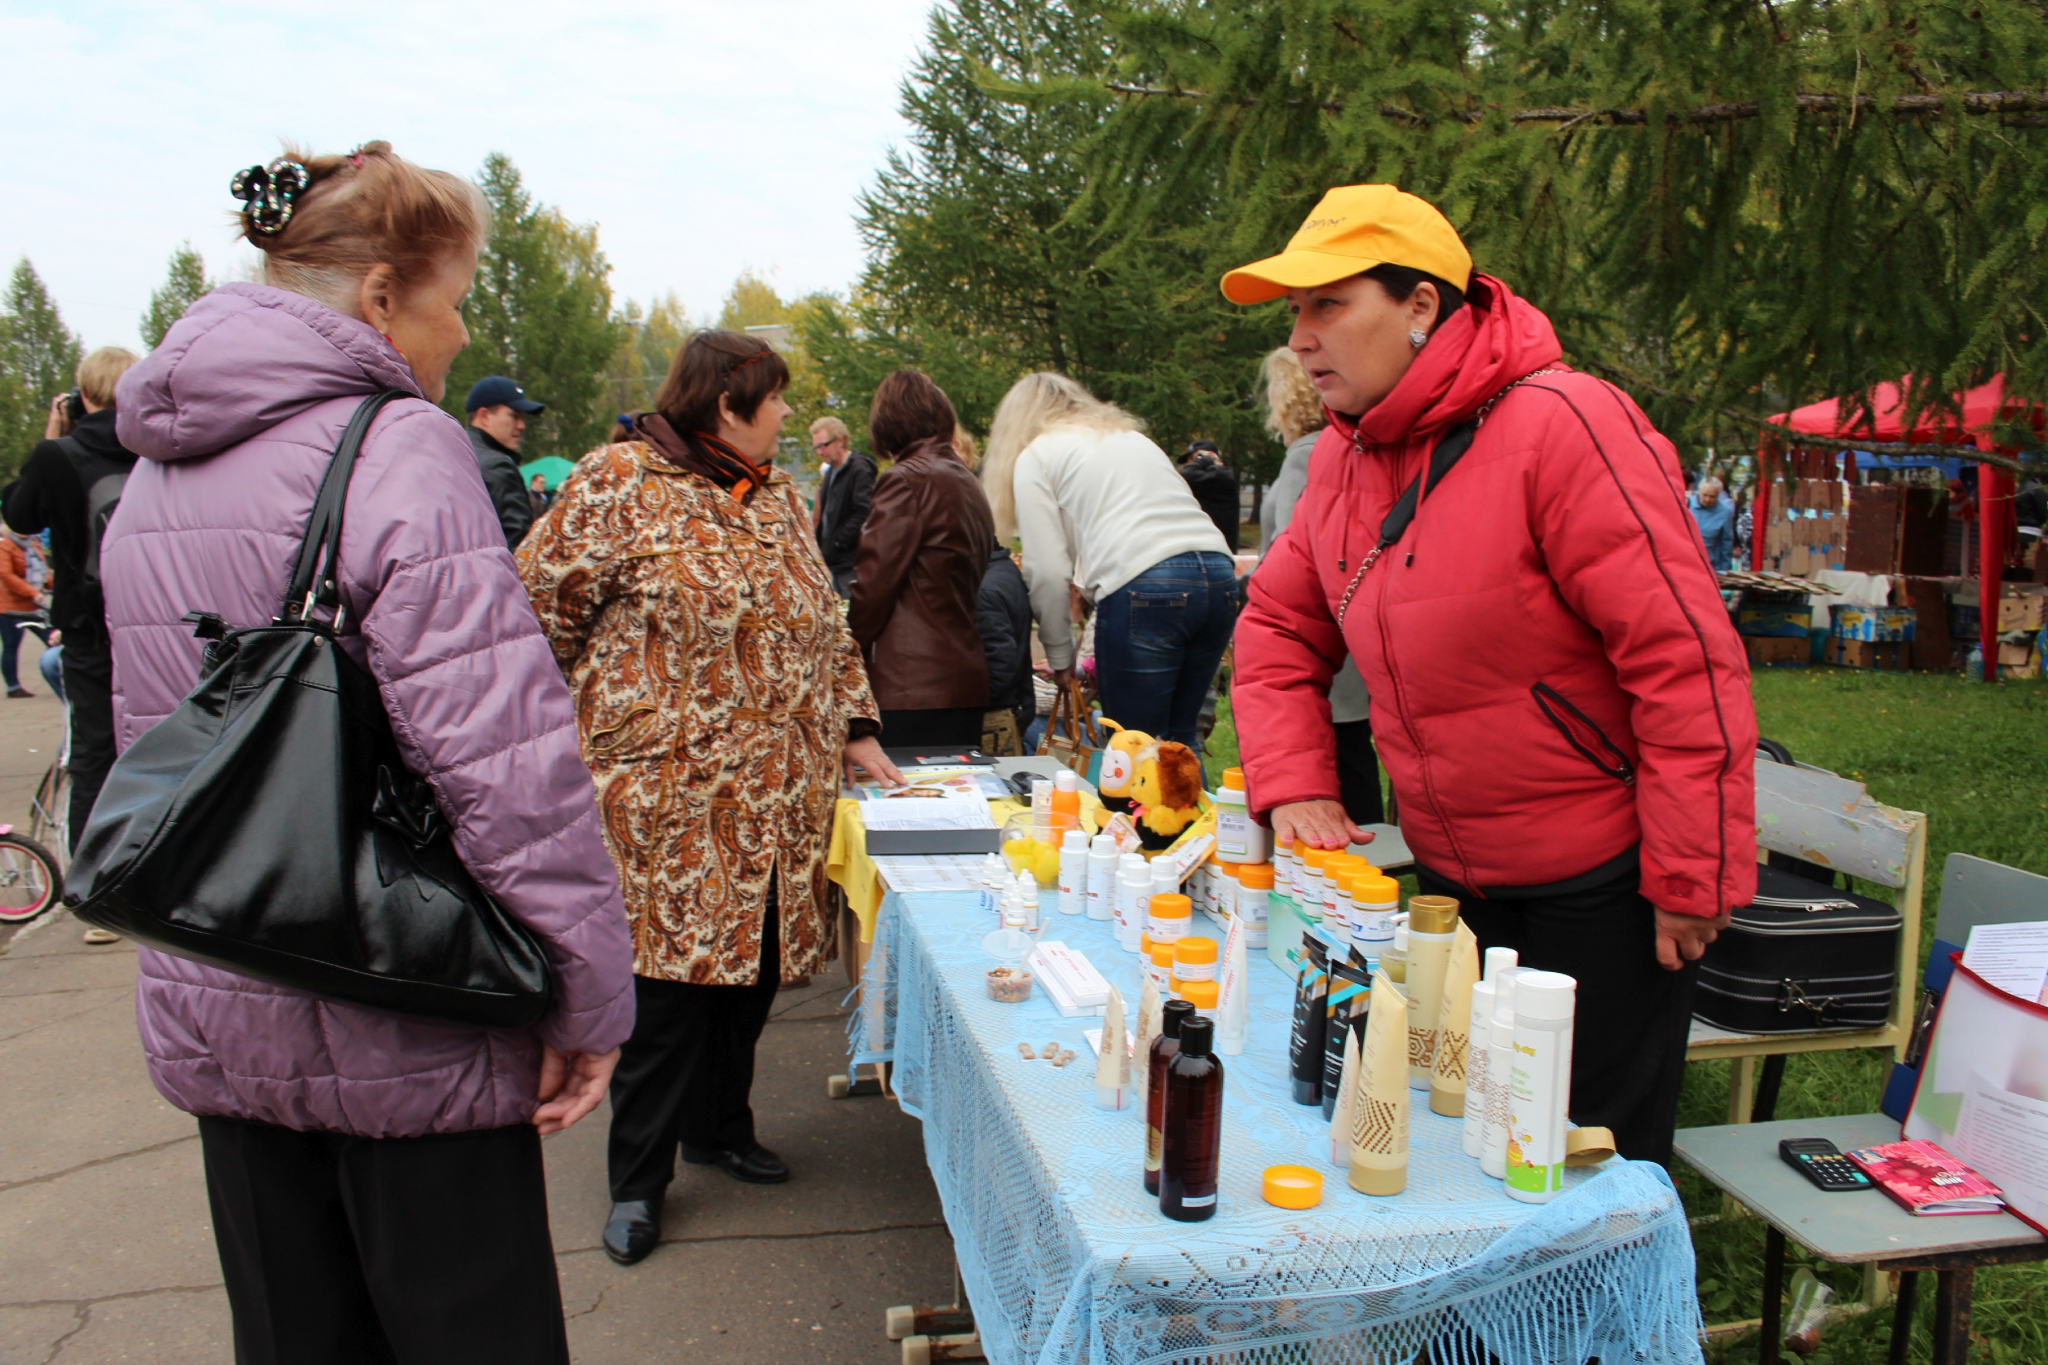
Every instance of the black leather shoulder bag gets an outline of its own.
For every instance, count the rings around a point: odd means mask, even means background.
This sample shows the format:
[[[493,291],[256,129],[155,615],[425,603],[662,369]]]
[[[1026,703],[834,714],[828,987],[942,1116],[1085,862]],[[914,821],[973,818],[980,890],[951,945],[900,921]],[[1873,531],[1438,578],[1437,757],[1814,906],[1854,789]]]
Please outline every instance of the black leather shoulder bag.
[[[399,392],[367,398],[349,423],[322,482],[283,607],[269,625],[229,630],[219,616],[195,612],[185,618],[208,643],[200,682],[175,711],[137,739],[113,765],[66,876],[65,899],[79,919],[165,952],[274,984],[437,1022],[502,1027],[536,1023],[551,1004],[551,974],[540,943],[478,886],[458,858],[431,787],[405,767],[375,682],[335,644],[341,620],[338,565],[346,491],[362,440],[377,412]],[[320,606],[334,613],[329,622],[311,615]]]

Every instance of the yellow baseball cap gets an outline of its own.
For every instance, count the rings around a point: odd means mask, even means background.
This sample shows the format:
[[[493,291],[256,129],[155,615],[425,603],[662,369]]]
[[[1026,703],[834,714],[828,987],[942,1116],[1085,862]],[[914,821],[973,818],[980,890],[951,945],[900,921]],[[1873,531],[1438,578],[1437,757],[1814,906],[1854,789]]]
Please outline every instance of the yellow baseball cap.
[[[1468,289],[1473,265],[1470,253],[1449,221],[1433,205],[1390,184],[1340,186],[1326,193],[1282,253],[1230,271],[1221,279],[1222,294],[1236,304],[1255,304],[1281,297],[1290,289],[1327,285],[1386,263],[1427,272],[1464,290]]]

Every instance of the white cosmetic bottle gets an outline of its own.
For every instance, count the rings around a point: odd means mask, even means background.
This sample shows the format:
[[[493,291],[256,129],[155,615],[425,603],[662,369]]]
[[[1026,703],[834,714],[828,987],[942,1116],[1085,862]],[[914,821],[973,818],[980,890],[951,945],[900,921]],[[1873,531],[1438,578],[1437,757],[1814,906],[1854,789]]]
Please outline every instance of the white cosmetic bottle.
[[[1062,915],[1081,915],[1086,909],[1088,861],[1087,835],[1079,829],[1070,829],[1063,834],[1059,861],[1058,908]]]
[[[1086,910],[1091,920],[1110,921],[1114,919],[1114,904],[1118,866],[1118,855],[1113,837],[1107,833],[1095,835],[1089,847],[1087,862]]]
[[[1518,970],[1515,979],[1515,1021],[1512,1042],[1506,1183],[1508,1197],[1531,1203],[1546,1202],[1563,1192],[1570,1085],[1576,979],[1559,973]]]

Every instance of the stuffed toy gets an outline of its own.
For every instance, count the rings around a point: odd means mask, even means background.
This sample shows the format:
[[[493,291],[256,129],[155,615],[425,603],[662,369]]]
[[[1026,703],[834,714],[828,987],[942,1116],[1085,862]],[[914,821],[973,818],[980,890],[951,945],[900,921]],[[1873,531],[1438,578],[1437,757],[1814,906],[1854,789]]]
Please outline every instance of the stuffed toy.
[[[1125,729],[1105,716],[1098,721],[1102,727],[1114,733],[1102,751],[1099,776],[1096,784],[1099,797],[1105,809],[1113,813],[1128,811],[1132,805],[1132,784],[1136,776],[1138,754],[1154,745],[1153,737],[1143,732]]]
[[[1201,813],[1203,790],[1200,762],[1190,747],[1174,742],[1163,742],[1149,747],[1140,753],[1131,790],[1142,847],[1155,850],[1167,848]]]

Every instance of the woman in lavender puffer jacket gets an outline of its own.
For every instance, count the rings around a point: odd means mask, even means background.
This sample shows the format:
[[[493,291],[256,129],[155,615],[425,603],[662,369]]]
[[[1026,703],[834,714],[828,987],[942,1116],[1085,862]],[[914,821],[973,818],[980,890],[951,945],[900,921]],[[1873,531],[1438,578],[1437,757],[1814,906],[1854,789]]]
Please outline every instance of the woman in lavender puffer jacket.
[[[480,884],[542,941],[553,969],[557,1008],[535,1029],[499,1030],[436,1025],[317,998],[147,950],[139,951],[138,1020],[153,1082],[170,1102],[198,1116],[216,1238],[235,1319],[237,1361],[568,1361],[538,1138],[576,1122],[599,1101],[633,1017],[631,950],[613,868],[602,843],[570,698],[519,580],[461,427],[437,406],[451,361],[468,340],[459,315],[488,219],[478,193],[455,176],[419,169],[374,142],[348,157],[290,158],[310,184],[292,195],[293,164],[245,174],[244,235],[264,254],[267,285],[229,284],[202,298],[118,387],[119,436],[140,458],[105,539],[103,576],[114,659],[116,738],[121,749],[178,706],[197,679],[201,646],[179,617],[203,609],[245,627],[275,616],[321,480],[344,425],[367,394],[401,389],[371,426],[351,482],[340,560],[347,650],[374,675],[409,765],[433,785],[463,860]]]

